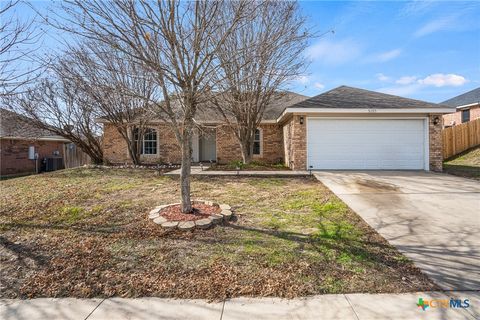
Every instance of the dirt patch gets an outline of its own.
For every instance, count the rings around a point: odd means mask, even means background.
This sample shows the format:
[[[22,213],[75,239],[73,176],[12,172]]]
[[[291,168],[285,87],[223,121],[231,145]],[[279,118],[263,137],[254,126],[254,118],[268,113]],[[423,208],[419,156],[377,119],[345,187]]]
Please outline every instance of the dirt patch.
[[[193,204],[193,212],[188,214],[181,212],[181,205],[173,205],[165,208],[160,211],[160,216],[164,217],[170,221],[194,221],[206,218],[213,214],[217,214],[221,212],[221,209],[217,206],[212,206],[199,203],[201,204]]]
[[[356,179],[355,182],[358,187],[359,191],[399,191],[399,189],[396,185],[388,183],[378,181],[374,180],[360,179]]]

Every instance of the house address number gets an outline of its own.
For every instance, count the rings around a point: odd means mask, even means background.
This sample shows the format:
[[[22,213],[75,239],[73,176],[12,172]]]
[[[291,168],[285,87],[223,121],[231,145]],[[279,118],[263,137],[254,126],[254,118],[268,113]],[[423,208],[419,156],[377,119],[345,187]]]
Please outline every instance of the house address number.
[[[369,114],[370,113],[374,113],[377,112],[377,109],[368,109]]]

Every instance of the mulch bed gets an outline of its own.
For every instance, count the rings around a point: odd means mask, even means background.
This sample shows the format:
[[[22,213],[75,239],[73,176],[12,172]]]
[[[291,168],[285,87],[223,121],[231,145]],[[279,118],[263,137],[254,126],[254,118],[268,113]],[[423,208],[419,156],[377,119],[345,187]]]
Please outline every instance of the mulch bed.
[[[164,217],[170,221],[194,221],[206,218],[213,214],[217,214],[221,212],[221,209],[217,206],[212,206],[200,203],[193,205],[193,213],[187,214],[181,212],[181,205],[176,205],[170,206],[165,208],[160,211],[160,216]]]
[[[283,166],[267,165],[248,165],[238,170],[239,171],[291,171],[291,169],[287,167]],[[205,170],[209,171],[237,171],[236,166],[235,167],[227,164],[214,164]]]

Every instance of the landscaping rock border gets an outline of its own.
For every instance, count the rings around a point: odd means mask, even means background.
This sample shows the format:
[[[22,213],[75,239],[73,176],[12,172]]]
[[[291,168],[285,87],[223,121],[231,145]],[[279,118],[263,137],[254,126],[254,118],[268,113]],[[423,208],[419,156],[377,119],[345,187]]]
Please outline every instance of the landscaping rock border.
[[[213,214],[206,218],[193,221],[178,221],[168,220],[164,217],[159,214],[164,209],[170,206],[179,205],[179,203],[174,203],[165,205],[161,205],[156,207],[148,213],[148,218],[151,219],[155,223],[161,226],[162,228],[171,230],[176,229],[185,231],[192,230],[196,228],[201,229],[206,229],[217,224],[230,220],[232,218],[233,214],[231,206],[226,204],[218,204],[218,203],[206,200],[194,200],[192,204],[196,204],[200,203],[211,206],[217,206],[222,211],[218,214]]]

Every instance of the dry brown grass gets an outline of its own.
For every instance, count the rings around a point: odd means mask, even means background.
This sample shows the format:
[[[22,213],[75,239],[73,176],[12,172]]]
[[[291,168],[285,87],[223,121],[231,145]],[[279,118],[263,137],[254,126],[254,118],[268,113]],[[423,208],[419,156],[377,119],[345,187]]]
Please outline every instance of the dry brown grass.
[[[365,292],[397,292],[427,290],[433,288],[431,283],[412,263],[393,248],[320,183],[311,178],[195,178],[192,183],[193,197],[231,204],[237,217],[230,223],[210,229],[184,233],[163,231],[148,219],[147,213],[154,206],[178,201],[179,193],[177,179],[155,176],[153,172],[121,169],[80,169],[1,181],[0,292],[1,297],[93,297],[116,296],[130,297],[147,296],[219,299],[236,296],[269,296],[292,297],[324,293]]]

